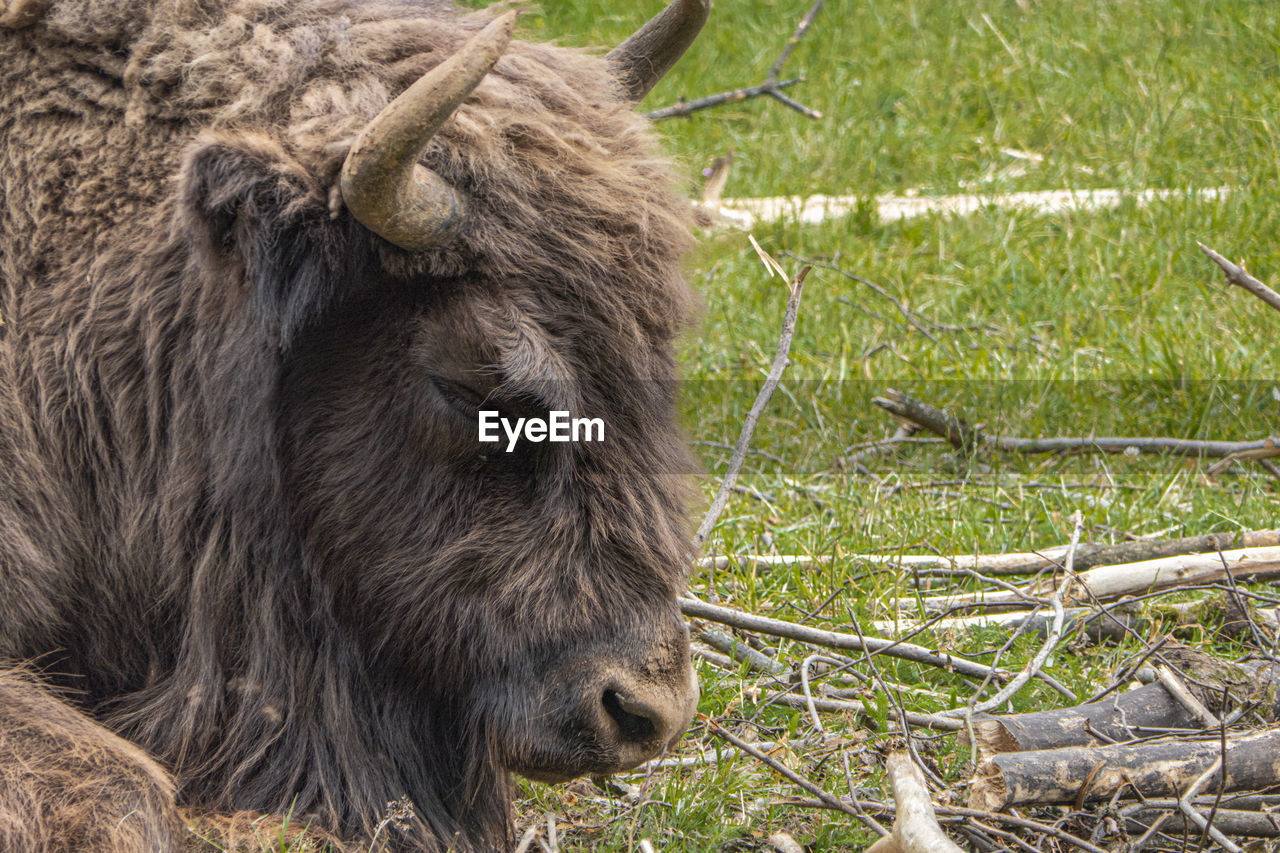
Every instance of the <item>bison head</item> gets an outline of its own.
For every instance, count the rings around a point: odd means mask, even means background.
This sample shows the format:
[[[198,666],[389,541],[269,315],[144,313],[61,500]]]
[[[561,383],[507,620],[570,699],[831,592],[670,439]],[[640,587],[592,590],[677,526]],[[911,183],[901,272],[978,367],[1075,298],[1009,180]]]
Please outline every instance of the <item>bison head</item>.
[[[207,133],[187,151],[181,175],[181,222],[202,247],[194,261],[213,318],[236,315],[220,303],[251,305],[245,324],[264,331],[262,353],[210,349],[206,370],[253,378],[235,359],[278,359],[281,379],[261,399],[279,437],[278,482],[231,478],[214,488],[259,489],[279,497],[272,532],[281,564],[295,565],[303,582],[297,629],[320,639],[313,694],[334,720],[356,705],[373,718],[340,732],[332,760],[350,805],[305,804],[339,811],[339,824],[372,826],[369,806],[409,793],[436,838],[462,837],[481,847],[497,834],[481,825],[501,783],[493,768],[548,781],[630,768],[670,747],[688,726],[698,694],[678,605],[690,553],[685,492],[691,465],[677,419],[673,340],[687,319],[691,301],[679,267],[688,243],[687,209],[632,106],[691,41],[706,14],[705,0],[679,0],[601,63],[571,51],[508,43],[514,15],[496,17],[367,122],[356,138],[309,149],[340,157],[329,165],[311,163],[287,140],[226,128]],[[481,409],[515,420],[561,411],[604,422],[601,442],[485,444],[477,439]],[[237,765],[242,789],[269,790],[286,773],[248,770],[290,742],[284,735]],[[606,68],[612,80],[588,80]],[[256,446],[241,434],[234,447]]]

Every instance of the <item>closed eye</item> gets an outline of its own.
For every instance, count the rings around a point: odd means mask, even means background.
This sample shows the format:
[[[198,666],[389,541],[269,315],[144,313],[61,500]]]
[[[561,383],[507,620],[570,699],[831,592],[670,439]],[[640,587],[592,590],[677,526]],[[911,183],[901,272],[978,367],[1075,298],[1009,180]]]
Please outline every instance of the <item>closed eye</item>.
[[[477,388],[466,383],[433,376],[432,381],[436,388],[448,403],[461,413],[468,416],[475,416],[479,409],[489,400],[489,395]]]
[[[501,417],[512,419],[547,416],[548,407],[537,395],[529,392],[507,393],[500,386],[485,390],[466,382],[432,375],[432,381],[438,391],[453,410],[472,422],[482,410],[495,410]]]

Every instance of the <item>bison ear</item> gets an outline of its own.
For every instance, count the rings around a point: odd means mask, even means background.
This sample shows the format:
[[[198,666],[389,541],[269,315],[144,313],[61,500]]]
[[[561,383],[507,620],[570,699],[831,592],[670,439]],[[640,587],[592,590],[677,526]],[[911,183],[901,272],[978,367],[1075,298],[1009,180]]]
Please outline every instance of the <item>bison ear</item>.
[[[331,297],[334,275],[324,273],[337,255],[325,193],[320,182],[276,141],[258,134],[207,133],[191,144],[185,153],[179,177],[178,224],[194,247],[194,259],[220,288],[239,281],[249,290],[252,307],[264,329],[284,348],[298,328],[315,315]]]
[[[323,195],[305,169],[276,142],[262,135],[211,134],[202,135],[185,152],[179,178],[183,223],[198,241],[201,248],[215,255],[242,252],[258,241],[261,234],[272,234],[310,207],[321,209]]]

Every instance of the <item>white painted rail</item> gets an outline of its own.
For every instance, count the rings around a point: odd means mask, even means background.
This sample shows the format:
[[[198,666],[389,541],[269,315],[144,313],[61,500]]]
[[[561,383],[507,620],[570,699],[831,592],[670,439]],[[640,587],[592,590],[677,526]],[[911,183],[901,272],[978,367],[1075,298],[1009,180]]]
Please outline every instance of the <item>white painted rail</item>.
[[[1024,210],[1035,213],[1050,214],[1068,211],[1090,211],[1116,207],[1127,199],[1144,205],[1156,200],[1181,197],[1199,200],[1214,200],[1228,194],[1228,187],[1205,189],[1158,189],[1124,190],[1118,189],[1062,190],[941,196],[880,196],[873,199],[878,221],[887,222],[932,214],[966,216],[988,207]],[[705,208],[736,226],[747,229],[762,221],[793,220],[806,224],[815,224],[854,213],[869,201],[864,197],[815,195],[806,197],[795,196],[725,199]]]

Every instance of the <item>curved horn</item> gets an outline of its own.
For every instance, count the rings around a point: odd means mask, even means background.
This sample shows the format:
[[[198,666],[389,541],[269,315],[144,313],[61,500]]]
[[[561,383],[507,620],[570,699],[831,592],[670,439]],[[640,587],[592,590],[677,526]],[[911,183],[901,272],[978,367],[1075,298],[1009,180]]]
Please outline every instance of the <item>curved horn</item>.
[[[19,29],[27,27],[37,22],[44,14],[51,4],[52,0],[9,0],[8,5],[0,1],[0,25],[12,29]]]
[[[362,132],[350,150],[342,168],[340,186],[343,201],[362,225],[399,247],[416,251],[437,247],[455,235],[465,222],[467,199],[449,183],[417,161],[435,133],[492,68],[509,44],[517,14],[514,10],[501,15],[465,43],[457,53],[427,73],[390,103]]]
[[[670,69],[695,39],[706,20],[710,9],[711,0],[675,0],[668,7],[608,54],[606,58],[614,67],[614,73],[633,103],[638,103]]]

